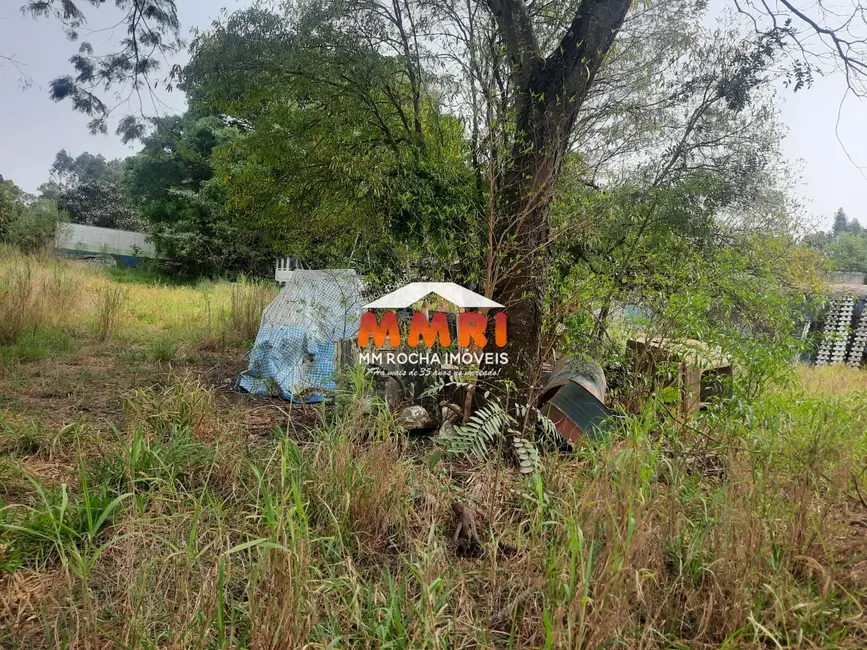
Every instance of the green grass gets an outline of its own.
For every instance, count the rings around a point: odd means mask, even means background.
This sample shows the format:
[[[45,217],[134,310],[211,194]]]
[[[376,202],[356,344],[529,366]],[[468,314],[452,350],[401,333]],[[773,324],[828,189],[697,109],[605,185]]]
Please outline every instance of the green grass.
[[[116,268],[110,268],[105,271],[106,276],[114,282],[121,284],[126,284],[150,286],[164,286],[168,287],[181,286],[191,286],[195,285],[197,281],[192,278],[186,278],[168,274],[157,269],[142,267],[118,267]]]
[[[645,418],[630,419],[610,442],[581,448],[572,456],[545,456],[541,474],[528,479],[509,467],[426,462],[425,453],[404,441],[386,412],[367,413],[351,398],[324,415],[302,444],[282,430],[252,446],[238,434],[236,421],[215,416],[212,390],[200,383],[183,377],[168,385],[137,390],[126,398],[127,428],[103,434],[77,432],[65,463],[80,468],[75,484],[28,478],[21,497],[0,510],[0,540],[7,576],[50,576],[46,593],[15,606],[23,623],[0,638],[13,648],[26,638],[35,647],[52,647],[56,628],[81,647],[98,638],[126,647],[152,648],[171,638],[177,647],[497,647],[791,647],[861,648],[867,640],[867,626],[861,617],[867,586],[863,539],[845,515],[860,509],[853,481],[867,456],[867,395],[860,391],[810,398],[797,387],[763,397],[746,412],[720,411],[706,416],[713,440]],[[451,543],[451,502],[475,503],[485,551],[465,557]],[[22,455],[46,449],[41,432],[26,448],[1,453],[24,469]],[[72,628],[69,622],[87,613],[88,625]]]
[[[18,364],[24,364],[72,352],[80,347],[73,333],[66,329],[58,328],[51,328],[20,333],[11,344],[0,346],[0,368]]]
[[[168,363],[174,361],[178,353],[180,345],[179,341],[173,335],[168,335],[157,338],[150,342],[148,350],[148,355],[151,360],[160,363]]]
[[[156,271],[145,269],[102,269],[44,255],[26,257],[3,248],[0,252],[0,364],[40,359],[73,351],[71,347],[62,345],[68,333],[75,338],[77,345],[115,340],[128,344],[150,347],[154,360],[165,362],[172,356],[170,338],[179,345],[214,350],[249,348],[256,334],[262,309],[278,293],[274,282],[239,278],[236,283],[171,281]]]
[[[439,456],[428,441],[407,438],[382,407],[368,408],[359,398],[368,388],[361,373],[346,377],[337,403],[289,411],[271,430],[250,427],[275,403],[224,395],[200,374],[173,366],[187,351],[204,345],[216,359],[235,360],[243,350],[228,328],[250,327],[268,286],[208,284],[193,287],[127,282],[128,300],[102,345],[95,333],[98,292],[115,281],[99,270],[62,267],[80,284],[83,327],[34,310],[36,339],[67,331],[71,348],[42,342],[47,355],[25,363],[16,342],[0,350],[17,361],[0,369],[8,401],[0,415],[0,647],[19,648],[488,648],[867,648],[867,550],[864,543],[867,485],[867,372],[841,368],[799,369],[795,380],[748,402],[733,400],[682,426],[655,408],[627,418],[609,438],[565,454],[542,454],[539,474],[528,476],[494,452],[487,462]],[[453,544],[454,502],[473,506],[483,547],[467,554]],[[70,362],[69,391],[84,382],[69,421],[58,423],[59,397],[38,397],[61,380],[51,365],[55,359]],[[113,365],[127,370],[125,390],[109,394],[110,418],[96,408],[112,380]]]

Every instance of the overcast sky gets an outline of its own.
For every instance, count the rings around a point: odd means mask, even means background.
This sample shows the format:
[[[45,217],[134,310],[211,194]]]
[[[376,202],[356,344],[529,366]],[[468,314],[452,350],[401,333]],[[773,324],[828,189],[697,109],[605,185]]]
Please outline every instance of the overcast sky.
[[[22,16],[18,9],[24,0],[0,0],[0,55],[13,56],[23,64],[23,70],[33,81],[32,87],[24,91],[19,86],[19,72],[8,63],[0,67],[0,174],[32,193],[46,180],[56,152],[63,148],[74,156],[86,151],[110,158],[123,157],[135,152],[135,145],[124,146],[116,135],[91,136],[87,129],[87,118],[72,111],[68,103],[55,104],[48,97],[48,85],[51,79],[71,71],[67,60],[77,49],[76,45],[65,40],[57,21],[46,19],[36,21]],[[840,75],[817,79],[812,87],[796,94],[786,91],[780,93],[782,118],[789,130],[783,149],[790,160],[803,162],[802,181],[798,192],[810,212],[820,218],[820,225],[827,228],[836,209],[842,206],[850,216],[867,226],[867,181],[863,167],[867,169],[867,103],[851,96],[844,100],[846,86]],[[184,32],[193,27],[206,28],[224,6],[233,9],[249,2],[245,0],[181,0],[178,4]],[[108,6],[98,10],[88,7],[91,28],[105,28],[111,24],[113,7]],[[96,48],[119,35],[106,30],[90,38]],[[174,93],[164,98],[171,108],[182,110],[184,106],[182,94]]]

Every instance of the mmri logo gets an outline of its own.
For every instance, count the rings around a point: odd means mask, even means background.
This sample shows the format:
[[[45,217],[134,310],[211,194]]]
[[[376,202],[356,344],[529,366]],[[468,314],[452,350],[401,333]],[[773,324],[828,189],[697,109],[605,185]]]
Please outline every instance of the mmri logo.
[[[405,309],[434,293],[461,310],[457,320],[457,343],[459,348],[482,350],[490,343],[488,333],[488,317],[478,311],[465,311],[469,309],[503,309],[502,305],[454,283],[436,282],[419,282],[409,284],[370,303],[365,305],[358,336],[358,345],[364,350],[372,341],[375,348],[382,348],[387,342],[391,348],[398,348],[402,342],[396,310]],[[429,318],[426,311],[414,311],[405,343],[415,349],[421,344],[428,349],[438,344],[444,348],[450,347],[452,343],[447,314],[436,310]],[[493,318],[493,342],[499,349],[507,345],[507,321],[505,312],[498,312]],[[379,320],[373,310],[385,310]]]

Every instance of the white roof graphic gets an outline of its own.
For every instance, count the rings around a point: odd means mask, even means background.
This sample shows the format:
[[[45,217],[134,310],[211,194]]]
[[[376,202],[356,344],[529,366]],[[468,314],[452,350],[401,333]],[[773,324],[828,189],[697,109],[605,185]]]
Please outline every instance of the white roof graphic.
[[[449,282],[415,282],[404,286],[366,305],[364,309],[397,309],[406,308],[433,293],[441,297],[460,308],[504,308],[502,305],[456,284]]]

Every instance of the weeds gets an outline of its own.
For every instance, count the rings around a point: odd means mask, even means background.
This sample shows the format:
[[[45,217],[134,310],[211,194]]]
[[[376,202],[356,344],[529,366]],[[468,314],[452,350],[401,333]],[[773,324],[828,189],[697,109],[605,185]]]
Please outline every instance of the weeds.
[[[172,336],[165,336],[153,340],[149,345],[148,355],[151,360],[160,363],[169,363],[174,360],[179,350],[180,344],[177,339]]]
[[[232,287],[228,319],[230,331],[236,334],[238,340],[252,342],[258,331],[263,310],[273,297],[273,289],[271,285],[261,282],[251,281],[242,276]]]
[[[539,473],[529,478],[492,460],[476,467],[442,462],[431,466],[403,450],[407,442],[392,435],[375,435],[381,415],[348,399],[301,445],[282,434],[245,457],[235,446],[227,422],[209,420],[213,396],[193,379],[181,378],[167,386],[136,391],[127,398],[128,431],[81,448],[89,463],[76,490],[32,486],[34,505],[4,509],[0,537],[7,569],[68,563],[71,579],[68,604],[93,613],[91,632],[143,649],[171,637],[179,647],[292,647],[333,643],[343,647],[600,647],[616,641],[628,647],[666,648],[675,646],[786,647],[805,639],[817,647],[864,647],[867,629],[860,616],[867,591],[867,562],[844,512],[859,507],[849,477],[864,461],[863,396],[807,401],[793,409],[790,394],[770,395],[755,403],[751,419],[710,412],[715,442],[664,427],[656,417],[627,418],[613,439],[579,448],[573,456],[541,456]],[[456,499],[476,506],[484,548],[474,557],[455,557],[450,504]],[[43,608],[14,635],[50,639],[50,629],[75,613]],[[219,465],[239,455],[252,471],[222,472]],[[86,632],[65,625],[73,647],[86,644]],[[74,596],[85,583],[94,593],[88,602]]]
[[[127,293],[123,288],[109,285],[105,285],[98,290],[96,301],[96,332],[97,340],[101,342],[106,341],[119,324],[121,317],[122,309],[127,298]]]
[[[274,297],[276,292],[273,283],[248,279],[242,276],[228,287],[228,295],[225,301],[221,302],[223,292],[218,290],[218,286],[207,282],[200,283],[198,292],[203,305],[203,315],[197,327],[199,339],[199,347],[205,350],[219,350],[235,347],[247,348],[251,346],[258,332],[263,311]]]
[[[867,503],[867,385],[864,372],[842,368],[800,369],[798,382],[776,386],[756,399],[725,400],[684,427],[652,405],[624,419],[609,437],[581,445],[570,454],[523,450],[533,473],[503,462],[500,453],[443,457],[428,440],[407,437],[372,392],[369,377],[357,370],[340,378],[336,403],[291,411],[291,427],[247,429],[246,418],[261,418],[264,401],[237,407],[200,377],[148,364],[173,360],[180,345],[211,342],[215,350],[240,344],[234,330],[252,336],[270,288],[218,283],[197,288],[128,283],[124,317],[108,330],[133,353],[112,358],[115,346],[97,346],[47,306],[53,272],[32,264],[25,292],[31,307],[22,330],[0,352],[19,359],[26,339],[48,354],[62,355],[60,339],[100,348],[95,363],[139,362],[147,372],[113,409],[86,426],[59,423],[51,384],[59,380],[42,365],[11,367],[18,379],[0,417],[0,646],[12,648],[243,648],[348,647],[431,648],[708,648],[867,648],[867,558],[864,540]],[[453,544],[455,501],[475,508],[482,547],[465,553]],[[95,321],[99,305],[80,300],[104,287],[103,271],[58,266],[60,278],[74,277],[79,305]],[[0,257],[1,277],[28,277],[23,260]],[[64,357],[77,380],[94,383],[81,359]],[[87,418],[89,394],[71,412]]]
[[[71,274],[64,268],[46,256],[10,256],[0,258],[0,346],[14,343],[28,333],[34,335],[46,328],[54,328],[71,323],[74,315],[73,308],[79,300],[79,288]]]
[[[154,387],[135,390],[124,398],[124,406],[130,427],[140,427],[158,438],[168,439],[177,429],[187,429],[205,437],[213,426],[213,393],[199,381],[188,376],[177,378],[164,388]]]
[[[9,343],[15,340],[27,325],[36,326],[39,321],[39,315],[35,313],[33,271],[29,260],[25,260],[24,264],[8,270],[0,281],[0,304],[2,304],[2,320],[0,320],[0,343]]]

